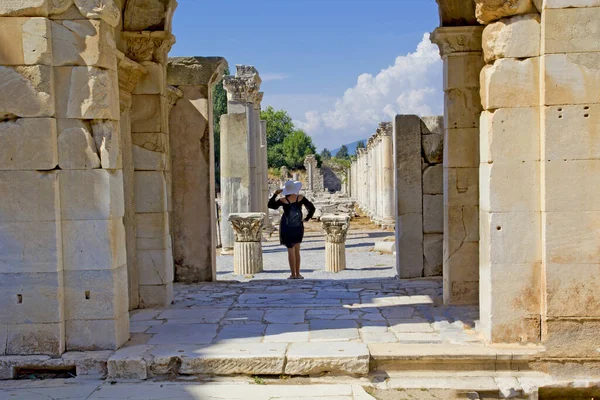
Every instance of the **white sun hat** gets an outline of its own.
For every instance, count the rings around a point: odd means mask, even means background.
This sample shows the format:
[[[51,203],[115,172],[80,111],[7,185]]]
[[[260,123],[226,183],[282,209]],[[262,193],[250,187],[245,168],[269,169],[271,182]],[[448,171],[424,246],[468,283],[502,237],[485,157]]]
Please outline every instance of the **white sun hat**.
[[[298,195],[302,187],[302,183],[298,181],[288,180],[284,185],[282,193],[285,196],[289,195],[294,194]]]

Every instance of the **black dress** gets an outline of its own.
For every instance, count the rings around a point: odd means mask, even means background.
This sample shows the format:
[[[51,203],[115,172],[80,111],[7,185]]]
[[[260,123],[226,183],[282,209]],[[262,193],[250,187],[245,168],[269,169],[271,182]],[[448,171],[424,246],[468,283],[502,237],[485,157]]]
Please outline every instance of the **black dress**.
[[[280,207],[283,207],[284,215],[280,224],[280,244],[290,248],[294,247],[297,244],[302,242],[304,233],[304,227],[302,223],[297,227],[291,227],[287,226],[287,220],[286,216],[290,213],[291,208],[300,205],[306,207],[308,213],[304,221],[307,221],[311,219],[315,212],[315,207],[309,200],[302,196],[302,199],[298,201],[300,196],[298,196],[295,203],[291,203],[287,196],[286,197],[287,203],[282,202],[281,199],[276,199],[277,194],[274,194],[268,202],[268,208],[276,210]]]

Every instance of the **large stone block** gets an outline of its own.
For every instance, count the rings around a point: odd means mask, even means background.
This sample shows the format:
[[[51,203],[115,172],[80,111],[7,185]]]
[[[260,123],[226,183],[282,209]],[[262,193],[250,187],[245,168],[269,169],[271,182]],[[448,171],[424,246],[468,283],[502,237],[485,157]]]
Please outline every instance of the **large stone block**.
[[[171,248],[160,250],[137,250],[137,264],[139,272],[139,279],[140,285],[162,285],[172,283],[174,278],[174,273],[173,256]]]
[[[58,155],[60,168],[64,170],[83,169],[95,169],[100,168],[101,164],[100,159],[93,136],[91,126],[89,122],[83,120],[69,119],[58,119]]]
[[[422,216],[419,212],[413,214],[399,215],[396,220],[396,247],[398,276],[401,278],[417,278],[423,276],[423,237]]]
[[[479,204],[479,168],[444,168],[444,205],[449,206],[458,205],[456,204],[476,206]]]
[[[165,177],[165,173],[161,171],[135,171],[134,187],[136,211],[138,213],[162,213],[167,211],[167,189]]]
[[[443,165],[439,164],[437,165],[429,166],[424,169],[423,174],[423,193],[435,195],[436,194],[443,194]]]
[[[454,252],[448,254],[445,244],[444,249],[444,262],[443,266],[444,288],[444,302],[447,304],[477,304],[479,300],[479,242],[465,242],[461,243]],[[446,235],[444,235],[444,240],[446,243]]]
[[[54,87],[53,68],[49,66],[35,65],[37,66],[30,66],[8,67],[0,66],[0,94],[0,119],[7,117],[51,117],[55,115],[54,94]]]
[[[166,81],[165,77],[166,73],[166,69],[164,65],[153,62],[147,61],[140,63],[146,68],[148,72],[139,82],[133,92],[133,94],[164,94],[166,89]]]
[[[96,147],[100,155],[101,165],[103,169],[122,169],[123,167],[120,125],[118,121],[110,120],[95,120],[90,123]]]
[[[115,319],[128,311],[127,274],[127,267],[124,265],[118,268],[110,270],[92,270],[64,271],[65,320],[82,320]]]
[[[73,320],[65,322],[66,340],[66,347],[67,351],[83,351],[106,350],[116,350],[122,346],[129,338],[129,313],[125,313],[116,319],[92,320]]]
[[[61,215],[63,220],[99,220],[124,217],[124,199],[122,171],[94,170],[71,170],[60,172],[60,185]]]
[[[540,56],[541,38],[540,14],[535,13],[503,19],[489,25],[484,29],[482,41],[485,61],[490,64],[495,60],[503,58],[530,58]]]
[[[102,119],[119,120],[120,116],[119,90],[117,72],[93,67],[78,66],[72,67],[54,67],[57,93],[56,105],[58,118],[89,119]]]
[[[583,160],[600,159],[600,125],[600,105],[595,104],[587,105],[570,105],[546,107],[542,108],[542,116],[544,133],[543,137],[545,153],[544,159],[549,161],[570,160]]]
[[[29,323],[13,325],[9,325],[7,334],[6,351],[6,355],[42,355],[59,356],[63,354],[65,350],[65,327],[63,322],[57,323],[45,323],[41,324],[35,323]]]
[[[444,218],[443,217],[444,208],[443,203],[443,195],[423,195],[423,233],[443,233]]]
[[[600,232],[600,212],[586,212],[566,211],[564,212],[548,212],[544,213],[545,232],[545,245],[544,249],[546,262],[550,264],[564,264],[568,265],[577,264],[594,264],[598,262],[598,249],[600,246],[600,238],[597,232]]]
[[[3,305],[0,309],[0,321],[9,324],[25,324],[30,323],[34,324],[57,323],[63,321],[64,316],[63,309],[63,272],[50,272],[48,273],[0,273],[0,300]]]
[[[545,339],[546,356],[565,358],[594,358],[600,345],[600,336],[598,332],[600,328],[600,321],[596,320],[587,320],[555,319],[553,318],[546,321],[546,341]]]
[[[125,229],[121,218],[102,220],[85,220],[63,221],[62,226],[64,244],[63,249],[64,267],[65,271],[99,270],[114,269],[126,264]]]
[[[396,159],[395,168],[397,197],[397,211],[400,216],[409,213],[422,213],[422,178],[421,155],[422,151],[421,130],[421,120],[416,116],[397,116],[395,120],[394,129],[394,136],[396,153],[395,155]]]
[[[133,145],[138,146],[143,149],[148,150],[152,152],[167,153],[169,148],[169,138],[167,134],[163,133],[132,133],[132,141]]]
[[[58,165],[57,135],[56,120],[48,118],[23,118],[15,121],[0,122],[0,170],[52,170]]]
[[[89,19],[99,19],[107,22],[110,26],[115,27],[118,25],[121,17],[121,12],[118,5],[112,0],[72,0],[82,15]]]
[[[521,60],[517,59],[499,59],[493,64],[485,66],[481,73],[481,97],[483,108],[489,110],[501,108],[530,107],[537,107],[540,103],[540,88],[539,69],[540,57]]]
[[[545,188],[544,199],[546,211],[600,211],[600,199],[599,194],[600,186],[600,160],[555,160],[545,162]]]
[[[135,217],[136,219],[136,237],[139,239],[156,239],[160,238],[162,240],[169,231],[169,214],[165,212],[160,213],[136,213]],[[156,247],[152,248],[145,248],[151,250],[155,250],[164,249],[164,247]]]
[[[424,277],[437,276],[442,276],[443,264],[443,234],[425,234],[423,239],[424,261]]]
[[[167,154],[162,152],[151,151],[139,146],[135,145],[132,148],[132,152],[135,169],[137,171],[162,171],[166,170],[167,166]]]
[[[498,109],[492,112],[484,111],[481,115],[481,128],[480,159],[482,163],[507,162],[540,161],[540,108],[536,107],[528,108],[506,108]]]
[[[57,272],[63,269],[62,252],[62,239],[61,230],[56,221],[48,222],[14,222],[0,223],[0,247],[2,251],[0,255],[0,271],[4,273],[20,273]]]
[[[170,306],[173,298],[173,283],[162,285],[140,285],[139,289],[140,295],[140,308],[157,308]]]
[[[575,8],[563,9],[549,9],[544,12],[544,54],[557,53],[600,52],[600,3],[598,7]]]
[[[2,201],[0,201],[0,222],[27,222],[42,221],[46,222],[51,221],[60,220],[58,185],[58,174],[54,172],[20,171],[0,171],[0,193],[2,193]]]
[[[451,54],[444,60],[443,80],[444,90],[447,91],[453,89],[462,89],[469,88],[478,89],[480,85],[479,78],[480,73],[485,64],[481,52],[475,52],[471,53],[459,53]]]
[[[522,264],[541,263],[542,255],[541,212],[514,212],[492,213],[480,211],[480,261],[492,266],[498,264]]]
[[[158,95],[143,95],[133,95],[132,99],[131,116],[131,129],[132,133],[168,132],[168,105],[165,97]]]
[[[444,98],[445,106],[444,123],[445,129],[477,128],[479,123],[479,115],[482,109],[482,104],[480,94],[479,86],[474,88],[451,89],[447,91]]]
[[[56,66],[91,66],[109,69],[115,71],[117,67],[116,56],[116,47],[113,30],[107,23],[97,20],[68,20],[52,22],[52,33],[54,64]]]
[[[0,16],[9,16],[13,17],[20,16],[47,16],[50,10],[49,0],[5,0],[0,3]]]
[[[422,136],[422,140],[423,152],[425,156],[426,161],[430,164],[437,164],[442,163],[443,159],[444,145],[444,134],[428,134]]]
[[[542,92],[544,97],[543,104],[548,105],[580,104],[585,105],[592,103],[600,103],[600,91],[593,88],[600,87],[600,53],[596,52],[588,53],[549,54],[542,57]]]
[[[480,162],[479,157],[479,141],[480,131],[476,128],[463,128],[461,129],[450,129],[446,130],[444,145],[445,148],[444,153],[444,167],[449,168],[473,168],[478,167]]]
[[[491,164],[481,164],[480,169],[480,178],[479,182],[480,190],[480,207],[481,211],[499,212],[540,211],[540,179],[540,162],[495,162]],[[514,182],[519,182],[518,186]]]
[[[476,16],[479,22],[483,24],[487,24],[505,17],[523,14],[534,13],[538,11],[531,0],[517,0],[513,1],[497,0],[475,0],[476,6]]]
[[[429,116],[421,117],[422,124],[421,125],[421,130],[423,135],[432,134],[444,134],[444,119],[441,115],[439,116]],[[479,75],[477,72],[477,76]]]
[[[45,18],[0,18],[0,40],[3,44],[3,49],[0,53],[0,65],[52,65],[53,60],[52,53],[50,21]]]
[[[467,206],[456,205],[458,206],[444,206],[444,211],[445,215],[443,228],[445,244],[444,249],[446,253],[446,258],[457,251],[466,242],[479,243],[479,209],[477,205]]]
[[[555,317],[600,317],[600,295],[597,290],[600,278],[600,264],[546,264],[546,271],[547,299],[547,315]]]

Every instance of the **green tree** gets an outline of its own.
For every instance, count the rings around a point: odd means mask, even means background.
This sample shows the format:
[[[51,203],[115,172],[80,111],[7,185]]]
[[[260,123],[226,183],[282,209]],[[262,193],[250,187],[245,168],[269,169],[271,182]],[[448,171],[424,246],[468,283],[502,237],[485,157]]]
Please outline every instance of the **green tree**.
[[[213,89],[213,112],[214,134],[215,167],[215,178],[218,189],[220,180],[220,119],[222,115],[227,113],[227,95],[221,80]],[[224,73],[225,76],[231,74],[227,68]]]
[[[320,154],[320,156],[323,160],[327,160],[331,159],[331,152],[326,148],[324,148]]]
[[[359,149],[363,148],[362,149],[366,148],[365,142],[363,141],[359,141],[357,144],[356,148]]]
[[[345,160],[349,159],[349,156],[348,149],[346,145],[342,145],[341,147],[336,154],[335,158],[340,159],[345,159]]]
[[[286,137],[293,133],[295,128],[292,119],[286,111],[282,110],[275,110],[271,105],[265,110],[261,111],[261,120],[267,120],[267,146],[270,148],[283,143]]]
[[[283,166],[287,166],[284,151],[283,143],[277,144],[271,147],[268,147],[267,151],[268,167],[273,168],[279,169]]]
[[[311,138],[301,130],[296,130],[285,138],[283,144],[283,152],[285,156],[285,162],[288,168],[298,168],[303,166],[305,157],[316,152],[316,148],[313,143]]]

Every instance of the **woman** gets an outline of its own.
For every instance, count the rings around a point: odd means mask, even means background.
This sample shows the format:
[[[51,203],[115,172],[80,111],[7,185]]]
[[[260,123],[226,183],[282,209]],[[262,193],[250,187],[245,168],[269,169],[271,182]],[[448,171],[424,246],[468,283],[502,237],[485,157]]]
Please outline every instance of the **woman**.
[[[308,213],[304,221],[309,221],[315,213],[315,208],[313,204],[303,196],[298,194],[302,186],[301,182],[289,180],[285,183],[284,188],[276,191],[268,202],[268,208],[276,210],[280,207],[283,207],[284,213],[281,220],[280,227],[280,243],[286,246],[288,251],[288,259],[291,272],[291,276],[287,279],[304,279],[300,272],[300,245],[303,239],[304,231],[302,206],[306,207]],[[276,199],[280,193],[283,194],[283,198]]]

